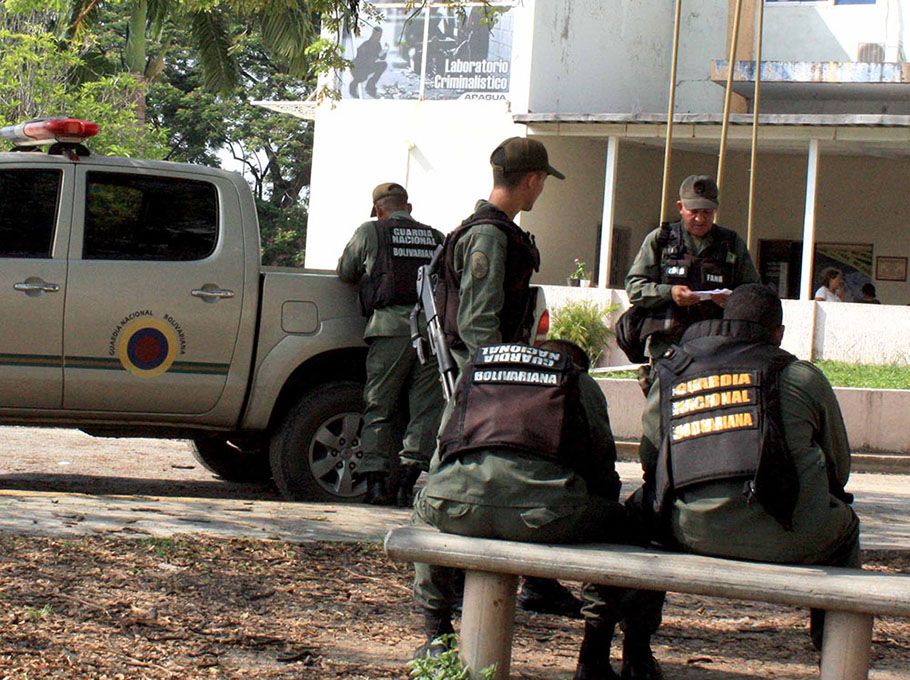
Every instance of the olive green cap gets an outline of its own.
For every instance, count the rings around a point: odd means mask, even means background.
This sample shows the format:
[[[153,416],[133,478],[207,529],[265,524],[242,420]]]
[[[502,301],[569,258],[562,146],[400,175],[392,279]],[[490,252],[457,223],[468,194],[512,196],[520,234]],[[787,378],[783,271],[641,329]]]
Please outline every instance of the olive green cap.
[[[691,175],[684,179],[680,187],[679,196],[684,208],[688,210],[715,209],[719,206],[718,197],[718,187],[713,177],[705,175]]]
[[[377,213],[375,204],[384,199],[390,196],[401,196],[406,202],[408,199],[408,194],[405,188],[400,184],[392,182],[386,182],[375,187],[372,193],[373,208],[370,216],[375,217]]]
[[[492,166],[501,168],[504,173],[524,171],[544,171],[558,179],[565,179],[565,175],[549,165],[547,150],[542,143],[532,138],[512,137],[502,142],[491,154],[490,161]]]

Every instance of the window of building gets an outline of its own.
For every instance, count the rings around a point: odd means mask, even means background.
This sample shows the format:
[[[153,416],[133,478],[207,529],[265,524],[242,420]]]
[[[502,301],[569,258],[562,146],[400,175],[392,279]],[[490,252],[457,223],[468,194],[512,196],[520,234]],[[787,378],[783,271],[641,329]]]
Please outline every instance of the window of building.
[[[516,2],[466,2],[462,13],[448,2],[430,2],[418,10],[404,2],[371,2],[371,13],[361,15],[358,35],[346,31],[341,38],[345,58],[352,60],[351,68],[339,74],[338,86],[345,99],[506,99],[509,91],[513,35],[513,10]]]
[[[55,227],[62,173],[58,170],[13,169],[0,171],[0,257],[15,258],[50,258]]]
[[[212,184],[200,181],[117,173],[89,172],[87,186],[83,259],[175,261],[201,260],[212,253],[216,245],[218,228],[217,192]]]

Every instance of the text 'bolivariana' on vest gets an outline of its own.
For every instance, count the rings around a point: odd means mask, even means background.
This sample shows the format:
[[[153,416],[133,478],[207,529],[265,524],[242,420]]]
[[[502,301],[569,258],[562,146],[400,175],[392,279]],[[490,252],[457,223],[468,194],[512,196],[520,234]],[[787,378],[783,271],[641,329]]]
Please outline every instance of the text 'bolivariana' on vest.
[[[724,373],[705,376],[683,381],[675,385],[672,390],[672,396],[675,397],[685,396],[709,390],[714,390],[719,388],[752,385],[756,382],[751,373]]]
[[[494,345],[480,348],[479,353],[475,360],[475,364],[510,363],[516,363],[553,368],[561,357],[557,353],[524,345]]]
[[[733,430],[750,428],[755,427],[757,420],[757,415],[750,411],[716,416],[693,421],[673,426],[671,441],[676,442],[700,436]]]
[[[393,257],[419,258],[424,259],[432,259],[433,254],[433,250],[418,248],[414,248],[394,247],[393,245],[392,252]]]
[[[506,370],[475,370],[473,378],[473,383],[502,383],[532,385],[559,385],[559,374],[540,371]]]
[[[753,404],[754,400],[751,392],[749,389],[729,390],[690,397],[672,402],[671,417],[683,416],[687,414],[725,406],[741,404]]]

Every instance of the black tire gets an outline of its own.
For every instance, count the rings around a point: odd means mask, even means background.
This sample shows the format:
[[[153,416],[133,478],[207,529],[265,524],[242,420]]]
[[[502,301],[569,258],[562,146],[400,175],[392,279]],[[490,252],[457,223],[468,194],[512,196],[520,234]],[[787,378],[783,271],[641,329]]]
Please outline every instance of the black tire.
[[[305,393],[288,413],[272,437],[270,451],[272,477],[281,494],[290,501],[356,502],[361,500],[366,490],[366,482],[356,469],[363,455],[360,445],[363,405],[362,384],[348,381],[339,381],[321,385]]]
[[[226,481],[244,483],[259,483],[268,481],[271,476],[271,471],[266,437],[247,437],[216,434],[214,435],[201,435],[193,440],[193,453],[196,460],[208,470]]]

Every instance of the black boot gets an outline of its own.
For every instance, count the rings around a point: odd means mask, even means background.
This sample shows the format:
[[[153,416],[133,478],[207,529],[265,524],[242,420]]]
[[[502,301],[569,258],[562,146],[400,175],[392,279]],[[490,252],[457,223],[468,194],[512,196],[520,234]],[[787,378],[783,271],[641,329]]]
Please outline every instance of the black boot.
[[[623,658],[621,670],[621,680],[664,680],[660,665],[654,657],[650,645],[650,637],[630,635],[626,632],[623,643]]]
[[[394,502],[394,496],[388,489],[388,473],[383,471],[365,473],[367,484],[367,489],[364,498],[365,503],[376,505],[392,505]]]
[[[581,619],[581,609],[584,604],[556,580],[533,577],[525,577],[517,599],[522,609],[539,613],[547,613],[577,619]]]
[[[410,507],[413,503],[413,493],[415,484],[422,471],[418,465],[403,465],[399,475],[396,503],[397,507]]]
[[[619,676],[614,672],[610,664],[610,649],[612,642],[614,624],[595,626],[586,621],[583,639],[580,650],[574,680],[619,680]]]
[[[448,649],[445,643],[438,641],[442,636],[455,633],[451,621],[451,612],[447,610],[440,610],[424,609],[424,630],[426,638],[426,642],[415,650],[414,658],[423,658],[427,657],[434,658],[438,657]]]

